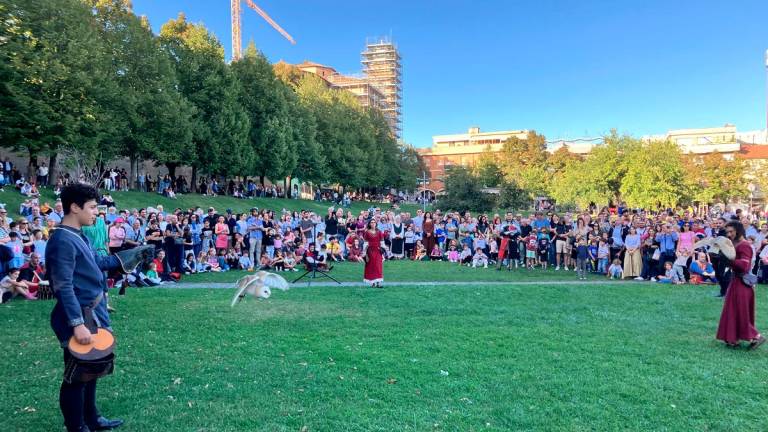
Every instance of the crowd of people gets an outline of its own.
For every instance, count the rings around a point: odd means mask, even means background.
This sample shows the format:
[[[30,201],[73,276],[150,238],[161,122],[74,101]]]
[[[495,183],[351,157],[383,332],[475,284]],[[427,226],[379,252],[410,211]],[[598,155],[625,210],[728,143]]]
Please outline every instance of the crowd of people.
[[[310,256],[323,266],[340,261],[364,262],[366,255],[365,231],[369,221],[381,233],[380,248],[383,259],[391,260],[445,261],[465,266],[511,270],[553,269],[557,271],[574,271],[579,279],[585,279],[590,274],[616,279],[648,280],[662,283],[727,284],[726,268],[719,256],[693,246],[699,239],[723,234],[724,225],[731,219],[742,221],[755,255],[754,271],[763,283],[768,281],[768,225],[757,216],[736,211],[716,217],[689,209],[679,209],[653,213],[619,207],[594,208],[581,212],[559,214],[551,209],[528,215],[508,213],[492,215],[419,210],[413,215],[394,206],[385,209],[373,207],[356,214],[343,207],[344,196],[335,195],[321,198],[340,199],[340,205],[330,207],[325,215],[307,211],[276,211],[254,208],[240,215],[229,209],[220,213],[215,208],[165,209],[161,206],[133,209],[119,209],[107,188],[100,202],[100,216],[95,226],[85,229],[95,249],[108,253],[145,244],[154,245],[158,252],[155,266],[120,279],[116,283],[138,285],[153,285],[177,281],[185,274],[234,270],[273,269],[279,271],[297,271]],[[46,238],[64,216],[60,202],[39,204],[39,197],[29,197],[19,208],[22,219],[10,220],[4,208],[0,222],[0,245],[6,245],[13,255],[10,267],[19,269],[44,255]],[[28,273],[0,283],[6,291],[33,297],[37,282],[45,278],[43,261],[35,276]],[[27,287],[12,282],[26,280]]]
[[[176,282],[186,274],[240,270],[297,271],[301,268],[330,270],[334,262],[347,261],[364,263],[363,280],[380,289],[384,280],[383,263],[387,260],[446,261],[456,265],[528,272],[551,268],[555,271],[574,271],[580,280],[592,273],[614,279],[648,280],[660,283],[720,284],[720,296],[727,296],[717,338],[734,347],[742,340],[748,340],[752,349],[766,341],[754,327],[754,284],[768,281],[768,225],[761,214],[746,214],[740,210],[719,215],[699,214],[692,209],[673,209],[653,213],[643,210],[614,207],[559,214],[552,209],[527,216],[510,212],[495,215],[417,210],[414,215],[395,206],[387,209],[372,207],[355,214],[346,208],[331,206],[324,215],[308,211],[277,211],[255,208],[239,214],[229,209],[220,214],[214,207],[165,210],[162,206],[121,210],[108,191],[101,196],[95,224],[81,227],[93,250],[105,256],[148,244],[155,248],[155,259],[125,275],[117,269],[108,274],[107,285],[119,285],[122,293],[128,285],[147,286]],[[45,255],[48,239],[66,215],[61,200],[51,205],[32,196],[20,204],[20,219],[9,219],[7,208],[0,208],[0,262],[7,266],[0,284],[0,296],[3,302],[16,295],[35,301],[39,294],[52,294],[46,278]],[[734,243],[735,259],[711,247],[718,243],[703,241],[723,237]]]

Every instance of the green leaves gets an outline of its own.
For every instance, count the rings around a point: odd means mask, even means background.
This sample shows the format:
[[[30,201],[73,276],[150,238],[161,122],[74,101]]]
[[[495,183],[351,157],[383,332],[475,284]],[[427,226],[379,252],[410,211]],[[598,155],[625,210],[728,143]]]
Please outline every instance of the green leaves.
[[[482,192],[483,185],[480,182],[479,178],[468,169],[462,166],[453,166],[448,171],[444,182],[445,186],[445,194],[438,201],[437,206],[442,209],[463,212],[469,210],[475,212],[485,212],[491,210],[496,203],[495,199],[492,195]]]
[[[202,24],[188,22],[183,14],[163,24],[159,36],[153,34],[146,18],[136,17],[127,0],[7,0],[0,2],[0,141],[4,147],[27,152],[31,158],[50,153],[53,161],[61,148],[67,156],[82,155],[87,161],[77,160],[77,165],[100,165],[120,156],[130,158],[133,178],[140,159],[168,165],[169,169],[184,165],[209,175],[261,177],[277,183],[289,176],[317,183],[330,182],[349,187],[413,187],[421,162],[416,152],[396,142],[380,112],[363,109],[350,92],[328,89],[322,80],[308,78],[285,63],[277,66],[278,80],[272,66],[251,42],[242,60],[227,66],[222,43]]]

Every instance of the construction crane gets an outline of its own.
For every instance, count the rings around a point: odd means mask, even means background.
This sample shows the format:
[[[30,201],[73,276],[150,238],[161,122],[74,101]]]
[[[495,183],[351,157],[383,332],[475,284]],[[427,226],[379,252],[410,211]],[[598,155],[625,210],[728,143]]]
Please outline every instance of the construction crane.
[[[241,7],[241,0],[231,0],[232,36],[232,60],[235,61],[242,58],[242,47],[241,24],[242,20]],[[288,40],[292,44],[296,44],[295,40],[264,11],[251,0],[245,0],[247,6],[255,11],[276,30]]]

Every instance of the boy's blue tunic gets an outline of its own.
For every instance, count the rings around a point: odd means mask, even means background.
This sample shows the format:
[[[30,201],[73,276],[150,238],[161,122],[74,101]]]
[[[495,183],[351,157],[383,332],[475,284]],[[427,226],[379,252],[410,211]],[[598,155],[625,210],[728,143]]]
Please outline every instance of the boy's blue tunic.
[[[98,295],[107,291],[103,271],[118,269],[121,265],[118,259],[112,255],[105,257],[98,256],[92,249],[88,240],[80,230],[64,225],[58,225],[50,237],[45,253],[45,259],[49,280],[57,302],[51,314],[51,327],[64,346],[73,334],[73,327],[84,323],[82,308],[91,305]],[[102,327],[109,328],[110,324],[106,298],[103,298],[94,310],[96,319]]]

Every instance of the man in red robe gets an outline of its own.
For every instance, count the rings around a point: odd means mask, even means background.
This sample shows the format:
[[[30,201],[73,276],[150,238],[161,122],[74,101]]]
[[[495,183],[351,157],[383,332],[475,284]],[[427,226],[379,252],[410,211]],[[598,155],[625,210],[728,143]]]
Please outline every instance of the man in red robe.
[[[749,242],[745,240],[745,229],[742,223],[738,221],[727,222],[725,229],[727,237],[733,242],[736,252],[735,259],[730,263],[734,274],[727,290],[716,338],[723,341],[730,347],[737,347],[742,340],[750,342],[749,348],[753,349],[763,344],[766,340],[755,327],[755,304],[754,281],[751,286],[744,281],[743,276],[750,273],[752,265],[753,250]]]

